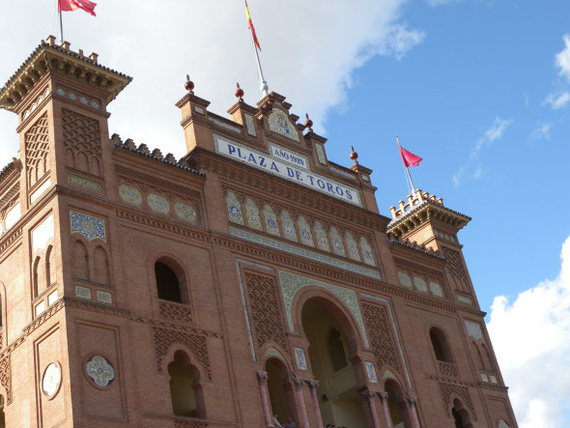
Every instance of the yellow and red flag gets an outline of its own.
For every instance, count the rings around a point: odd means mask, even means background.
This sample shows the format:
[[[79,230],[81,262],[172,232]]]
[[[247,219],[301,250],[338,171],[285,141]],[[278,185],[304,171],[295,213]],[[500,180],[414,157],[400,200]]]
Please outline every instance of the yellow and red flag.
[[[253,25],[248,7],[247,0],[243,0],[245,1],[245,5],[248,22],[249,27],[251,31],[253,40],[257,48],[261,51],[260,45],[256,35],[255,30]]]
[[[94,16],[96,16],[94,10],[97,4],[88,0],[58,0],[58,12],[65,11],[74,11],[78,9],[81,9],[89,13]]]

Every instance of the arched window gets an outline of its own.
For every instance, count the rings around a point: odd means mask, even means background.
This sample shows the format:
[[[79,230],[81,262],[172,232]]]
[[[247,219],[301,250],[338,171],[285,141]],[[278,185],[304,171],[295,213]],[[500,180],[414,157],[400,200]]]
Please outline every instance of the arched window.
[[[202,394],[202,389],[199,383],[199,373],[197,369],[190,364],[190,360],[187,354],[181,351],[177,351],[174,356],[174,360],[168,365],[168,372],[170,376],[170,389],[173,413],[174,415],[203,418],[205,417],[205,412]]]
[[[155,264],[155,272],[158,295],[159,299],[180,303],[183,304],[179,278],[173,269],[163,262],[157,261]]]
[[[56,271],[55,254],[54,247],[50,245],[46,253],[46,271],[47,287],[50,287],[56,283]]]
[[[459,399],[455,399],[453,402],[454,406],[452,409],[452,415],[454,419],[456,428],[472,428],[472,423],[471,425],[469,414],[465,409],[463,405]]]
[[[399,385],[395,382],[389,379],[385,384],[385,390],[388,394],[388,407],[393,428],[406,428],[411,426],[409,414],[405,399],[405,398]]]
[[[332,365],[334,372],[336,372],[344,368],[348,365],[343,343],[341,339],[341,333],[337,329],[333,328],[329,332],[328,344]]]
[[[105,250],[101,246],[97,246],[94,252],[94,273],[93,277],[95,282],[106,285],[110,285],[110,279],[109,264],[107,254]]]
[[[433,327],[430,331],[430,338],[435,356],[438,361],[453,363],[450,347],[444,334],[439,328]]]
[[[89,276],[88,255],[86,246],[80,241],[75,241],[73,249],[73,275],[75,279],[89,280]]]

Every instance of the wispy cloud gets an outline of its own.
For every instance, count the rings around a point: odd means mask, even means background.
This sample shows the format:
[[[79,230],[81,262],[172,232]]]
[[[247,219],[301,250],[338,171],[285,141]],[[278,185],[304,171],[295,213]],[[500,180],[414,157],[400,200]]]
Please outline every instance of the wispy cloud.
[[[553,94],[549,94],[544,101],[544,104],[550,104],[551,108],[555,110],[563,107],[567,105],[570,100],[570,93],[568,92],[561,92],[563,93]]]
[[[570,82],[570,34],[563,34],[564,48],[560,52],[556,54],[554,63],[558,71],[559,76],[566,80],[566,83],[561,86],[565,86]],[[565,89],[560,89],[551,93],[545,98],[544,103],[550,105],[553,110],[559,109],[566,106],[570,101],[570,92]]]
[[[551,138],[550,132],[552,128],[552,123],[543,123],[539,121],[538,121],[537,125],[530,135],[530,139],[532,140],[549,139]]]
[[[484,147],[492,145],[497,140],[501,139],[507,128],[512,124],[513,120],[511,119],[506,120],[499,117],[496,117],[491,127],[484,132],[481,138],[476,141],[470,153],[468,160],[461,166],[459,168],[452,178],[452,180],[454,187],[458,187],[461,183],[464,177],[467,175],[474,179],[478,179],[483,175],[484,167],[482,163],[475,164],[475,163]]]
[[[570,372],[567,367],[570,356],[570,236],[563,245],[561,253],[561,266],[560,273],[556,279],[544,281],[518,295],[512,304],[506,296],[496,297],[493,304],[488,327],[505,381],[509,388],[509,395],[518,418],[520,428],[533,428],[570,426],[570,404],[567,399],[570,395]]]

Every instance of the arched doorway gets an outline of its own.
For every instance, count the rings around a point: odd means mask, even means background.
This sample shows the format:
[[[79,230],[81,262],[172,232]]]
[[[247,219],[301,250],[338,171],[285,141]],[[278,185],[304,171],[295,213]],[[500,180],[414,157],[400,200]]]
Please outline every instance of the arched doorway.
[[[321,300],[314,299],[306,302],[302,310],[302,324],[305,335],[310,344],[308,351],[314,376],[319,380],[318,394],[319,404],[323,421],[323,425],[330,424],[337,426],[366,427],[367,423],[364,412],[362,399],[359,393],[354,367],[350,360],[349,346],[345,332],[339,320],[331,313],[326,302]]]
[[[188,355],[182,351],[177,351],[174,355],[173,361],[169,363],[168,368],[169,380],[173,414],[176,415],[203,418],[206,416],[204,406],[201,386],[199,382],[199,371],[190,362]]]
[[[385,384],[385,390],[388,394],[388,407],[390,415],[390,418],[393,428],[403,428],[412,427],[411,423],[406,400],[398,383],[393,380],[388,380]]]
[[[268,375],[268,389],[272,410],[272,415],[276,415],[277,420],[282,424],[289,417],[294,417],[293,411],[294,407],[294,397],[291,382],[288,375],[288,371],[284,364],[280,361],[275,359],[271,359],[266,362],[266,371]]]

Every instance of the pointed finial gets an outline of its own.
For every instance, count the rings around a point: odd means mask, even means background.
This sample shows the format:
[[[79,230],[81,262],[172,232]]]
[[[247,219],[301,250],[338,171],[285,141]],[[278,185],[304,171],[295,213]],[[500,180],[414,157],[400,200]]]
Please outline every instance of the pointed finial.
[[[240,87],[239,83],[236,83],[236,88],[237,88],[235,92],[235,96],[239,99],[239,102],[242,102],[243,100],[244,92]]]
[[[355,165],[359,164],[358,163],[357,158],[358,160],[358,153],[355,152],[353,146],[351,146],[351,150],[350,157],[354,162]]]
[[[186,90],[187,90],[189,94],[193,94],[194,84],[190,79],[189,75],[187,73],[185,85],[184,86]]]
[[[307,128],[312,132],[313,121],[310,119],[308,113],[306,113],[306,120],[304,125],[306,129]]]

